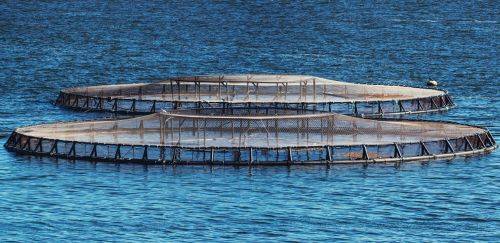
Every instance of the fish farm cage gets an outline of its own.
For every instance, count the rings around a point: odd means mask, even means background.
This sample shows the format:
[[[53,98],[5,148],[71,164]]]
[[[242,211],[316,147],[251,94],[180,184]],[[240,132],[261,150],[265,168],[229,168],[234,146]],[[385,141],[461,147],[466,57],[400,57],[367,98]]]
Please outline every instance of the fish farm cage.
[[[382,163],[439,159],[445,159],[489,152],[496,148],[496,144],[490,132],[485,128],[454,123],[413,120],[398,120],[383,118],[367,119],[331,113],[321,113],[305,110],[265,109],[234,109],[228,114],[226,109],[197,109],[188,111],[160,112],[139,117],[115,120],[69,122],[31,126],[16,129],[9,138],[5,146],[9,150],[24,154],[55,157],[73,160],[81,160],[154,164],[237,165],[268,165]]]
[[[216,109],[296,109],[337,113],[362,117],[381,117],[390,115],[420,113],[446,110],[454,106],[452,99],[445,91],[438,90],[396,86],[357,84],[336,81],[312,76],[292,75],[222,75],[218,76],[206,76],[176,77],[154,83],[110,85],[74,88],[62,90],[55,104],[69,108],[87,111],[101,111],[131,114],[150,114],[164,110],[199,109],[211,108]]]

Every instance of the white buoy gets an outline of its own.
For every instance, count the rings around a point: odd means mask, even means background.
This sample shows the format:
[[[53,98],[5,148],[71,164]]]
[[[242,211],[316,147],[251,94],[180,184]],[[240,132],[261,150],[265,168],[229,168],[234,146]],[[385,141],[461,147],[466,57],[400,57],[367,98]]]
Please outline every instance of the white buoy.
[[[427,81],[427,86],[438,86],[438,82],[434,80],[430,79]]]

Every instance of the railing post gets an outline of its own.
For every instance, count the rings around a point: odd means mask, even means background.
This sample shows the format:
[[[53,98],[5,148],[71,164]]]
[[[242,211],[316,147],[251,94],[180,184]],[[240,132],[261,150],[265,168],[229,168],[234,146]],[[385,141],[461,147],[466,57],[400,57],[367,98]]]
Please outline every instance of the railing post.
[[[474,150],[474,148],[471,143],[469,139],[467,138],[469,137],[465,137],[465,143],[466,141],[465,147],[465,151],[469,150],[467,149],[469,148],[470,150]]]
[[[144,150],[142,158],[143,162],[149,161],[148,160],[148,146],[146,145],[144,145]]]
[[[405,107],[404,109],[403,102],[400,100],[398,100],[399,111],[402,112],[406,112]]]
[[[165,147],[164,146],[160,146],[160,156],[159,158],[161,163],[165,163],[165,153],[164,155],[165,151]]]
[[[31,144],[30,146],[31,142],[31,137],[27,137],[26,141],[25,142],[21,147],[22,150],[25,150],[27,147],[29,152],[31,149]]]
[[[78,95],[74,95],[74,100],[72,106],[73,107],[78,107],[79,101]]]
[[[210,151],[210,164],[213,164],[215,159],[215,157],[214,148],[212,147]]]
[[[37,145],[35,147],[34,152],[38,152],[42,153],[43,151],[43,143],[42,145],[43,138],[39,138]]]
[[[428,149],[423,141],[420,142],[421,148],[421,156],[428,155],[430,155],[430,153]]]
[[[362,145],[362,149],[363,149],[362,154],[362,158],[363,160],[367,160],[371,159],[369,157],[368,151],[366,145]]]
[[[445,139],[445,153],[447,153],[451,151],[453,153],[455,153],[454,149],[448,139]]]
[[[486,148],[486,146],[482,139],[481,138],[480,134],[476,134],[476,135],[478,142],[477,141],[478,145],[477,147],[481,149]]]
[[[115,158],[116,160],[120,160],[121,158],[121,144],[118,144],[116,150],[115,154]]]
[[[103,108],[103,98],[102,97],[98,97],[98,103],[96,108],[99,110],[102,110]]]
[[[150,111],[152,113],[156,111],[156,100],[153,100],[153,103],[151,108]]]
[[[97,144],[93,144],[93,146],[90,156],[90,158],[96,158],[97,156]]]
[[[136,112],[136,99],[133,99],[132,102],[131,106],[130,111],[134,113]]]
[[[55,102],[57,104],[65,104],[62,102],[63,98],[63,93],[61,92],[59,92],[59,94]]]
[[[417,111],[421,111],[424,110],[424,109],[421,103],[420,98],[417,98]]]
[[[51,149],[49,153],[51,154],[49,155],[54,155],[58,154],[58,140],[54,140],[53,144],[52,145]]]
[[[451,98],[447,93],[445,96],[445,97],[447,101],[448,105],[453,106],[454,104],[454,103]]]
[[[112,110],[113,112],[117,112],[118,108],[118,98],[114,98],[114,101],[112,106]]]
[[[291,147],[288,147],[288,163],[286,163],[290,165],[291,164],[293,160],[293,156]]]
[[[68,153],[68,158],[74,158],[72,159],[76,158],[76,142],[72,142],[72,144],[69,152]]]
[[[90,107],[90,97],[87,96],[85,97],[84,108],[89,109]]]
[[[8,139],[7,138],[6,146],[10,146],[14,138],[15,134],[15,132],[12,132]]]
[[[172,158],[171,160],[172,164],[175,164],[177,160],[177,148],[173,147],[172,150]]]
[[[486,141],[489,145],[490,146],[494,145],[494,143],[490,137],[490,135],[488,131],[485,135],[486,135],[486,139],[485,143]]]
[[[354,103],[354,115],[357,116],[358,116],[358,111],[357,102],[356,101],[352,102]]]
[[[434,97],[430,97],[431,103],[431,109],[437,109],[438,107],[436,103],[435,102]]]
[[[252,164],[253,162],[253,150],[250,146],[249,151],[249,164]]]
[[[401,158],[403,157],[400,149],[398,144],[396,143],[394,143],[394,156],[392,157],[397,158]]]
[[[332,161],[333,160],[332,155],[331,147],[327,145],[326,147],[325,145],[326,155],[326,162],[328,163]]]

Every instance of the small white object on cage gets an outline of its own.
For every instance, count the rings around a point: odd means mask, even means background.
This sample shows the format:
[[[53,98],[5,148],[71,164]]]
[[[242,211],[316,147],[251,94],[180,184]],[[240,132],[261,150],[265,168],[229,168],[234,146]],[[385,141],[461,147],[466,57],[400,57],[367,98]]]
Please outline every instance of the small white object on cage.
[[[435,80],[429,79],[427,82],[427,86],[438,86],[438,82]]]

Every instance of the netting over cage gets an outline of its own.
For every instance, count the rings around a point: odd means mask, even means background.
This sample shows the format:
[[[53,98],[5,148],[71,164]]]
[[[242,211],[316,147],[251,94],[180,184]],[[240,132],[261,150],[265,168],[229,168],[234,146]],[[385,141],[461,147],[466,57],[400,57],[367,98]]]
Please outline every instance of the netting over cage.
[[[77,159],[168,164],[210,164],[249,165],[258,164],[273,165],[288,164],[351,163],[392,162],[443,158],[487,152],[496,148],[494,139],[488,131],[483,128],[444,122],[397,120],[383,120],[365,119],[330,113],[310,113],[298,110],[233,110],[232,114],[221,115],[223,111],[206,109],[188,112],[176,113],[163,112],[136,118],[118,120],[75,122],[33,126],[16,129],[5,145],[8,149],[21,153]]]
[[[453,102],[450,97],[445,91],[397,86],[373,85],[347,83],[310,76],[292,75],[223,75],[215,76],[175,77],[160,82],[136,84],[94,86],[68,89],[61,91],[56,103],[62,106],[82,110],[103,111],[138,114],[148,114],[163,110],[214,108],[234,109],[245,108],[301,109],[316,111],[324,111],[359,116],[381,116],[389,114],[399,114],[416,113],[445,110],[454,106]]]

